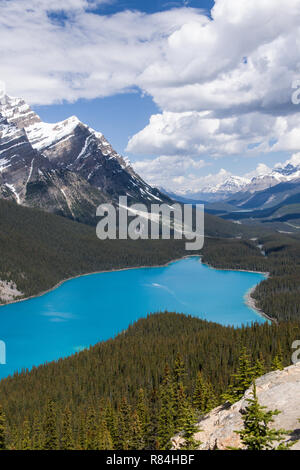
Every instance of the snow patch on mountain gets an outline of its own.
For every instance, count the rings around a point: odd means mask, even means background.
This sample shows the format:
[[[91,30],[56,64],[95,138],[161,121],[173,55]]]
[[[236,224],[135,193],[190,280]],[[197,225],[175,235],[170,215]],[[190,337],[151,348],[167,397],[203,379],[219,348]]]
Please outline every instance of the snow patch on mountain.
[[[272,169],[263,164],[259,165],[258,169],[251,174],[243,176],[230,175],[226,170],[222,170],[216,175],[203,178],[204,184],[199,185],[199,191],[179,190],[174,193],[180,196],[198,199],[214,196],[214,200],[223,199],[236,193],[248,193],[252,194],[275,186],[281,183],[288,182],[293,182],[300,181],[300,153],[293,155],[290,159],[283,163],[276,164]],[[205,184],[205,178],[209,179],[209,184]]]
[[[72,116],[72,117],[60,122],[53,124],[41,122],[36,123],[26,128],[26,133],[31,144],[37,150],[41,151],[49,147],[54,144],[67,138],[71,138],[74,130],[80,122],[76,116]]]
[[[5,95],[1,100],[1,114],[11,123],[15,125],[19,128],[23,128],[32,124],[36,122],[40,122],[40,118],[30,107],[24,100],[20,98],[12,97]]]

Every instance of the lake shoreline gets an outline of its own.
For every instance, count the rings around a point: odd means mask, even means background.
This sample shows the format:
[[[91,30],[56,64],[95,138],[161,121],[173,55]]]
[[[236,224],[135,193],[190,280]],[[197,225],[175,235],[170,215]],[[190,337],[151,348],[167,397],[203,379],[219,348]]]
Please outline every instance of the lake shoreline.
[[[252,294],[255,290],[257,286],[254,286],[248,290],[244,297],[244,300],[247,306],[249,307],[253,310],[259,315],[272,322],[273,323],[277,324],[278,323],[277,320],[269,316],[264,312],[256,306],[256,302],[254,298],[253,299]]]
[[[256,302],[252,295],[259,283],[248,290],[244,296],[244,301],[246,305],[254,311],[260,316],[273,323],[278,324],[277,320],[271,317],[264,312],[258,307],[256,306]],[[270,277],[270,273],[268,272],[257,271],[242,269],[217,268],[207,263],[203,263],[203,264],[217,270],[228,271],[249,272],[247,273],[261,274],[265,276],[265,279],[268,279]]]
[[[55,285],[47,290],[42,292],[25,298],[21,298],[14,300],[8,302],[3,304],[0,304],[0,308],[9,305],[27,301],[36,298],[40,297],[55,290],[65,283],[72,280],[82,277],[97,274],[101,274],[106,273],[128,271],[126,270],[142,269],[157,268],[166,267],[173,263],[189,258],[194,257],[202,257],[199,255],[185,255],[183,257],[171,260],[164,264],[160,265],[149,265],[137,266],[122,268],[113,268],[113,269],[97,271],[86,273],[81,274],[64,279],[60,281]]]
[[[186,255],[179,258],[173,259],[161,265],[149,265],[137,266],[122,268],[115,268],[107,270],[96,271],[82,274],[63,279],[54,286],[40,293],[24,298],[13,300],[3,304],[0,304],[0,308],[9,305],[27,301],[36,298],[40,297],[55,290],[65,283],[72,280],[85,276],[90,276],[90,275],[124,271],[138,269],[160,268],[169,266],[170,264],[186,259],[194,257],[198,257],[202,264],[213,269],[225,271],[233,271],[246,272],[264,275],[267,279],[271,273],[242,269],[217,268],[207,263],[202,263],[202,255]],[[255,301],[251,294],[253,293],[257,286],[253,286],[252,288],[247,291],[244,297],[244,301],[247,306],[252,309],[255,313],[264,318],[272,322],[277,323],[277,321],[269,316],[255,305]]]

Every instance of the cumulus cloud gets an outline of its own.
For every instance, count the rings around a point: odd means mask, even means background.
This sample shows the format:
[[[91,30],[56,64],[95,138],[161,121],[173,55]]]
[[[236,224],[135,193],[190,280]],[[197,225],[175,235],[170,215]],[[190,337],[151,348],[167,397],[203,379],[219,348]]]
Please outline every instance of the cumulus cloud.
[[[178,189],[178,183],[181,187],[184,182],[194,176],[199,170],[208,165],[204,160],[198,159],[198,160],[185,156],[178,155],[176,156],[161,156],[153,159],[141,160],[133,163],[134,169],[145,179],[152,185],[167,188]]]
[[[232,174],[232,173],[222,168],[218,173],[210,173],[206,176],[202,176],[198,173],[194,171],[193,165],[188,169],[192,171],[190,173],[187,169],[175,177],[173,172],[168,173],[168,169],[162,165],[160,170],[163,170],[154,177],[150,174],[147,167],[142,168],[141,171],[144,177],[150,180],[153,178],[152,183],[154,185],[168,190],[178,194],[184,194],[200,192],[205,192],[216,186],[216,185],[224,183]],[[173,157],[167,157],[170,159]]]
[[[300,76],[300,30],[299,26],[300,0],[289,0],[284,3],[276,0],[252,1],[217,0],[212,11],[212,20],[206,23],[187,23],[170,35],[164,49],[163,59],[151,64],[141,76],[141,81],[163,111],[160,115],[152,116],[149,123],[145,128],[130,139],[127,150],[133,153],[182,154],[217,157],[232,155],[240,156],[282,151],[293,152],[300,150],[299,109],[291,102],[292,84],[295,78]]]
[[[275,166],[275,168],[281,168],[287,166],[287,165],[300,166],[300,152],[299,152],[292,155],[291,158],[287,159],[284,163],[277,163]]]
[[[101,15],[96,8],[112,0],[31,0],[5,0],[1,2],[0,31],[1,37],[0,50],[1,56],[0,79],[7,82],[9,94],[22,95],[32,104],[48,104],[65,100],[74,101],[80,98],[90,99],[138,89],[152,96],[161,110],[160,114],[152,116],[147,126],[129,140],[128,149],[132,154],[156,156],[152,165],[148,162],[150,176],[158,163],[162,169],[167,157],[174,156],[174,168],[185,157],[191,172],[196,171],[191,161],[204,160],[230,155],[255,155],[259,153],[284,151],[295,153],[300,152],[299,107],[292,104],[292,83],[300,74],[300,0],[216,0],[209,19],[200,9],[188,8],[188,2],[175,3],[186,6],[148,15],[137,11],[125,11],[109,16]],[[172,178],[190,178],[185,173]]]
[[[277,117],[256,112],[229,117],[217,118],[214,113],[208,111],[204,112],[193,111],[180,113],[166,112],[151,116],[149,124],[142,130],[130,139],[127,147],[127,151],[138,154],[173,155],[208,156],[217,158],[227,155],[256,155],[263,152],[286,150],[297,150],[300,146],[300,115],[292,115]]]
[[[224,182],[233,174],[225,169],[221,169],[218,173],[210,173],[205,176],[201,176],[201,169],[210,165],[209,163],[203,160],[185,156],[178,155],[176,156],[162,156],[149,160],[140,160],[133,163],[134,169],[145,179],[152,185],[183,194],[189,192],[205,191],[210,187]]]
[[[255,170],[244,175],[244,177],[248,179],[252,179],[254,177],[265,175],[271,172],[272,170],[269,166],[263,163],[259,163],[255,169]]]
[[[300,49],[300,0],[251,0],[216,0],[210,19],[203,14],[202,10],[185,7],[152,14],[126,11],[108,16],[97,14],[93,7],[107,3],[111,0],[33,0],[29,5],[27,0],[1,1],[1,66],[0,70],[1,78],[7,81],[12,93],[25,95],[34,104],[49,103],[62,99],[71,100],[108,95],[137,87],[152,95],[157,104],[164,110],[176,112],[213,110],[217,113],[237,113],[261,110],[277,115],[280,107],[285,113],[294,111],[291,102],[291,83],[300,71],[299,55]]]
[[[92,98],[111,95],[136,88],[141,74],[149,65],[161,56],[163,45],[174,31],[192,20],[202,22],[208,20],[198,11],[186,7],[149,15],[139,12],[124,11],[110,16],[100,15],[93,10],[96,4],[107,3],[103,1],[67,0],[49,2],[34,0],[28,4],[27,0],[11,0],[1,2],[0,32],[1,36],[0,51],[1,55],[0,78],[7,82],[9,93],[23,96],[32,104],[48,104],[63,100],[74,101],[80,98]]]

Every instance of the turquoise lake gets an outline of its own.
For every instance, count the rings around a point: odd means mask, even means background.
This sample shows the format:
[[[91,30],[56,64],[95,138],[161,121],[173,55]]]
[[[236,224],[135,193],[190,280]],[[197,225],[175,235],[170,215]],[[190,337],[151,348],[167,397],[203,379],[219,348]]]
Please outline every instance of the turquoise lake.
[[[70,280],[45,295],[6,306],[0,308],[0,339],[6,343],[6,365],[0,365],[0,379],[16,371],[66,356],[98,342],[112,337],[128,327],[130,323],[152,312],[168,310],[172,312],[184,313],[223,324],[238,326],[256,321],[261,323],[266,321],[246,305],[244,299],[246,292],[264,279],[264,275],[256,273],[221,270],[217,270],[202,264],[198,256],[174,262],[165,267],[153,268],[141,268],[89,275]]]

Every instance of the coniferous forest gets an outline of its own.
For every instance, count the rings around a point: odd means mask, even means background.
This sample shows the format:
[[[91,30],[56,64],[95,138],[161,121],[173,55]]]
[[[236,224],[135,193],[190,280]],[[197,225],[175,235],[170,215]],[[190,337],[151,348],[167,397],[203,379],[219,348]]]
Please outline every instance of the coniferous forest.
[[[200,417],[219,404],[238,401],[255,378],[269,371],[279,369],[291,363],[291,343],[300,336],[300,323],[285,322],[279,325],[264,323],[236,329],[223,326],[184,315],[166,312],[151,315],[136,322],[115,338],[98,344],[73,356],[26,371],[0,381],[1,416],[0,438],[7,449],[124,449],[170,449],[170,438],[180,431],[186,437],[185,448],[193,448],[193,434],[196,429],[195,424]]]
[[[91,272],[139,266],[163,265],[168,262],[189,254],[185,249],[184,240],[113,240],[99,241],[95,235],[95,227],[78,223],[65,218],[34,209],[29,209],[8,201],[0,200],[0,249],[1,255],[0,280],[13,280],[25,297],[38,294],[51,288],[64,279]],[[291,235],[263,231],[259,228],[240,226],[207,214],[205,221],[205,244],[200,253],[204,262],[221,269],[239,269],[269,272],[271,276],[258,286],[253,295],[259,308],[275,320],[298,320],[300,316],[300,298],[299,294],[300,276],[300,239],[297,234]],[[190,254],[198,254],[194,251]]]
[[[240,269],[269,272],[270,276],[257,287],[253,295],[257,304],[274,322],[238,328],[231,328],[175,313],[158,313],[138,321],[117,337],[67,358],[19,373],[0,381],[0,448],[11,449],[169,449],[171,437],[180,432],[184,434],[187,448],[194,448],[193,436],[196,421],[204,414],[217,405],[238,400],[256,377],[264,373],[291,364],[291,344],[300,337],[300,241],[298,237],[275,233],[263,233],[260,229],[240,227],[212,216],[207,216],[205,245],[200,253],[204,262],[221,269]],[[137,241],[124,240],[100,242],[95,236],[95,228],[53,215],[0,200],[0,215],[1,279],[14,281],[25,296],[34,295],[53,287],[63,279],[89,272],[145,265],[161,265],[186,255],[184,241],[173,240]]]

